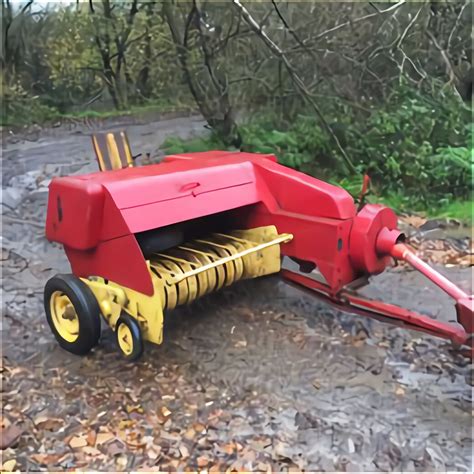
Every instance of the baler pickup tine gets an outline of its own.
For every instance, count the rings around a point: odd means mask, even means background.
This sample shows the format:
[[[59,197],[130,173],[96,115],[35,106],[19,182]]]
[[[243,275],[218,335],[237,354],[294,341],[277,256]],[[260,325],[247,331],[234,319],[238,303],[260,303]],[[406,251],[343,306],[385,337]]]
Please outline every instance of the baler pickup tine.
[[[226,263],[230,262],[275,245],[289,242],[293,238],[292,234],[281,234],[276,238],[268,242],[262,243],[248,249],[239,252],[227,257],[224,257],[211,263],[205,265],[177,276],[168,282],[170,284],[176,284],[188,278],[216,267],[224,265]]]

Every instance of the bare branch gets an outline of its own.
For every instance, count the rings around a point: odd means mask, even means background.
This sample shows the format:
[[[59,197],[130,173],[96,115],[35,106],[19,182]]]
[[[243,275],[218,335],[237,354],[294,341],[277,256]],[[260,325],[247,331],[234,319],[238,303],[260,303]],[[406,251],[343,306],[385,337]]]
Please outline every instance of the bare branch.
[[[269,36],[264,32],[262,27],[255,20],[249,12],[241,3],[239,0],[232,0],[234,5],[241,13],[244,19],[250,27],[261,39],[271,52],[281,59],[300,95],[303,99],[309,103],[319,118],[321,123],[336,145],[350,171],[356,173],[357,171],[354,165],[342,146],[339,140],[327,122],[322,112],[316,102],[311,96],[303,81],[279,46],[271,40]]]
[[[290,34],[296,41],[300,46],[315,58],[315,53],[310,49],[306,46],[296,33],[290,26],[281,12],[275,0],[272,0],[272,3],[277,14],[283,24]]]
[[[351,25],[353,25],[365,21],[381,14],[386,14],[384,13],[392,12],[399,8],[406,3],[406,0],[401,0],[401,1],[384,10],[379,10],[375,13],[373,13],[342,23],[331,28],[315,36],[312,40],[317,41],[321,39],[329,34]]]
[[[466,0],[461,9],[456,19],[455,24],[452,29],[448,38],[446,50],[448,54],[450,50],[452,41],[454,34],[458,27],[465,9],[470,3],[470,1]]]
[[[449,77],[449,82],[451,83],[457,81],[457,76],[455,72],[452,64],[446,51],[439,43],[436,38],[428,28],[425,31],[425,33],[428,37],[432,43],[439,52],[445,64],[447,73]]]

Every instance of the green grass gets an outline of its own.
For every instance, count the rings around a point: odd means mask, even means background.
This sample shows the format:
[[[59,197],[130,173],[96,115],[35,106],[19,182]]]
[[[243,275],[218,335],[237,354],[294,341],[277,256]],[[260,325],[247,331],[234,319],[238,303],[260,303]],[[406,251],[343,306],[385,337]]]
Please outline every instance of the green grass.
[[[434,210],[433,217],[445,218],[448,217],[457,219],[470,224],[472,226],[473,221],[473,217],[474,201],[455,201],[439,208]]]
[[[102,119],[114,118],[124,116],[137,116],[150,113],[165,113],[183,111],[191,111],[195,108],[191,106],[178,105],[159,103],[153,103],[139,106],[133,106],[126,110],[116,110],[116,109],[104,111],[100,111],[88,110],[75,113],[58,114],[57,119],[81,119],[85,118]]]
[[[438,218],[452,218],[461,221],[467,225],[472,225],[474,218],[473,212],[474,208],[474,202],[471,200],[458,200],[448,203],[428,206],[418,205],[412,202],[404,196],[400,195],[383,195],[379,196],[371,196],[368,201],[383,204],[391,208],[398,213],[412,213],[421,214],[433,219]]]

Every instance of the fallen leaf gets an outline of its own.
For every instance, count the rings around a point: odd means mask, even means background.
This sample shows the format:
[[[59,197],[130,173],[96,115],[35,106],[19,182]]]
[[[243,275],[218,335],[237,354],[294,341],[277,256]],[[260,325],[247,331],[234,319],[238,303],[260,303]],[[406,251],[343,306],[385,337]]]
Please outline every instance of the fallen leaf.
[[[0,471],[11,472],[15,469],[16,465],[17,464],[15,459],[10,459],[12,460],[5,461],[2,466]]]
[[[188,458],[190,453],[189,454],[189,450],[185,445],[181,445],[179,448],[180,453],[182,458]]]
[[[56,418],[51,418],[44,416],[38,416],[34,421],[34,423],[37,429],[50,431],[54,431],[58,430],[62,425],[63,427],[64,422],[62,419]]]
[[[99,450],[91,446],[86,446],[80,451],[90,456],[95,456],[93,457],[103,454]]]
[[[123,469],[127,466],[128,460],[127,456],[122,454],[123,455],[118,456],[116,463],[118,466],[119,467]]]
[[[156,460],[159,456],[161,451],[161,447],[159,446],[154,446],[154,448],[148,450],[147,452],[147,456],[152,460]]]
[[[143,408],[139,405],[127,405],[126,410],[128,414],[135,412],[138,413],[143,414],[144,412]]]
[[[120,430],[124,430],[130,428],[131,428],[137,423],[133,420],[126,419],[128,420],[121,420],[119,424],[119,428]]]
[[[172,413],[165,405],[158,410],[158,421],[162,424],[166,422],[170,417]]]
[[[81,436],[73,436],[69,442],[69,446],[73,449],[76,449],[84,447],[88,445],[86,438]]]
[[[423,217],[415,215],[408,215],[410,216],[405,216],[399,217],[400,220],[413,227],[418,228],[425,224],[427,221],[427,219]]]
[[[5,429],[1,429],[0,434],[0,449],[4,450],[15,445],[18,440],[23,433],[23,430],[14,424],[9,424]]]
[[[125,451],[125,447],[124,444],[118,441],[114,441],[114,442],[108,445],[107,452],[110,456],[115,456],[115,455],[123,453]]]
[[[63,457],[63,454],[42,454],[38,453],[31,456],[31,460],[32,458],[36,463],[44,465],[47,465],[55,463],[60,460],[61,457]]]
[[[89,446],[95,446],[97,437],[97,433],[93,430],[90,430],[87,435],[87,442]]]
[[[205,425],[204,425],[200,423],[194,423],[193,426],[194,430],[198,433],[201,433],[205,431],[206,429]]]
[[[106,433],[98,433],[96,437],[96,446],[99,446],[107,443],[114,439],[115,439],[115,435],[109,432],[104,432]]]
[[[401,396],[405,395],[405,389],[404,389],[401,387],[397,387],[396,391],[395,389],[395,394],[399,396]]]
[[[197,463],[198,467],[202,468],[207,466],[209,464],[209,460],[204,456],[199,456],[197,459]]]
[[[222,448],[222,449],[225,453],[230,455],[234,453],[235,449],[235,445],[232,443],[226,443]]]
[[[191,427],[190,429],[189,427],[183,436],[185,439],[192,440],[194,439],[196,435],[196,431]]]

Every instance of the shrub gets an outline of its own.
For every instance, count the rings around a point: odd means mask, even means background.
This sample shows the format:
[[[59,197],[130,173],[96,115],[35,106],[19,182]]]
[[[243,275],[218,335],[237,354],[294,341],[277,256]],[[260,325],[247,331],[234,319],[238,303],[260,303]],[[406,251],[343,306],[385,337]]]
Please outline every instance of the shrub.
[[[331,139],[313,116],[300,115],[290,124],[281,123],[275,116],[268,113],[253,117],[240,127],[243,140],[242,149],[246,151],[276,154],[282,164],[289,166],[342,185],[355,196],[360,190],[362,174],[368,172],[372,179],[377,193],[381,196],[397,196],[397,202],[409,204],[412,210],[443,206],[455,199],[469,199],[471,195],[473,166],[471,141],[472,127],[469,109],[458,101],[454,93],[440,89],[433,93],[422,92],[402,85],[394,91],[385,103],[372,106],[373,111],[365,116],[339,104],[322,104],[330,120],[331,126],[355,164],[359,174],[355,176],[347,173]],[[214,133],[207,138],[189,141],[172,139],[167,142],[180,152],[222,148],[223,144]]]
[[[39,98],[28,94],[19,83],[8,85],[2,82],[2,91],[1,98],[2,102],[1,113],[1,121],[2,125],[18,126],[19,125],[35,123],[41,123],[52,118],[57,114],[57,110],[42,103]]]

